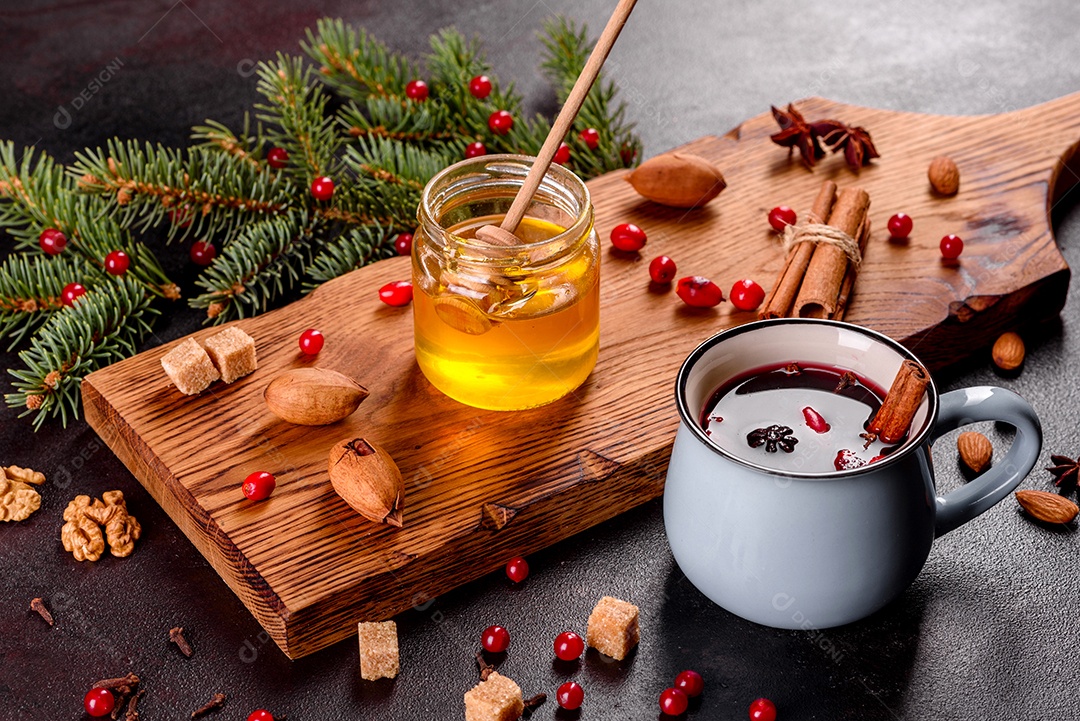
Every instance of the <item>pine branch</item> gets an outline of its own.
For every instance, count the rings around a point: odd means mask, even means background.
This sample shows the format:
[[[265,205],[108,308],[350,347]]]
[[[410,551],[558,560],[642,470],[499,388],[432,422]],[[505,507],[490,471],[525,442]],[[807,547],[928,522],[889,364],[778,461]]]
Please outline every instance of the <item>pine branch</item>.
[[[242,132],[237,134],[223,124],[210,119],[206,120],[206,125],[192,127],[192,140],[203,141],[192,147],[201,147],[222,152],[244,160],[260,170],[267,170],[266,166],[262,164],[265,141],[262,124],[257,122],[253,133],[251,126],[250,113],[245,112]]]
[[[308,266],[307,275],[310,280],[304,284],[305,290],[310,291],[322,283],[378,260],[394,256],[393,241],[398,232],[376,224],[347,230],[327,244]]]
[[[66,428],[69,414],[78,417],[79,386],[83,377],[101,366],[134,354],[137,345],[151,331],[147,318],[158,313],[150,307],[150,298],[135,279],[118,278],[105,283],[87,293],[72,306],[55,313],[34,336],[30,347],[19,354],[25,369],[9,369],[16,391],[4,397],[10,407],[24,409],[20,417],[33,414],[35,431],[49,417],[59,417]]]
[[[58,228],[70,238],[76,235],[75,217],[78,206],[86,207],[87,203],[71,193],[72,184],[63,167],[47,154],[36,152],[34,148],[24,148],[20,160],[11,141],[2,141],[0,145],[0,226],[16,239],[18,248],[38,250],[38,235],[46,228]],[[95,213],[85,213],[92,217]]]
[[[393,98],[403,102],[405,85],[412,79],[418,77],[416,67],[404,56],[389,51],[386,45],[369,36],[364,28],[355,29],[340,19],[325,18],[318,21],[314,34],[310,28],[306,30],[307,42],[301,42],[302,49],[318,64],[322,80],[344,97],[361,103],[369,97]]]
[[[444,155],[394,140],[370,138],[361,140],[346,149],[345,163],[357,176],[352,186],[354,207],[367,215],[382,215],[373,223],[400,229],[415,227],[416,210],[424,187],[430,178],[453,161]]]
[[[0,267],[0,338],[11,337],[10,351],[45,322],[49,316],[63,308],[60,297],[65,284],[84,281],[94,271],[79,255],[69,254],[52,259],[41,255],[16,254],[7,258]]]

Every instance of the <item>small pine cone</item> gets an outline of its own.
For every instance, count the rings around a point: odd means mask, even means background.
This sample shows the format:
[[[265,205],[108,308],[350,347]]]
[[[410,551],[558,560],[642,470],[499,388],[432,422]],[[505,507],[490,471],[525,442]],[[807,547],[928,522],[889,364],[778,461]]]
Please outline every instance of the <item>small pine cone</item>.
[[[225,303],[219,302],[212,302],[207,308],[207,317],[212,319],[217,317],[224,311],[226,306]]]
[[[28,395],[25,404],[27,409],[32,410],[38,410],[42,405],[45,399],[40,395]]]
[[[123,206],[128,204],[131,200],[131,192],[126,188],[122,188],[117,191],[116,197],[118,205]]]
[[[48,373],[44,379],[44,384],[51,389],[55,389],[57,386],[61,378],[61,372],[54,370]]]
[[[181,298],[181,293],[179,287],[175,284],[170,283],[166,285],[161,286],[162,293],[165,298],[171,300],[177,300]]]

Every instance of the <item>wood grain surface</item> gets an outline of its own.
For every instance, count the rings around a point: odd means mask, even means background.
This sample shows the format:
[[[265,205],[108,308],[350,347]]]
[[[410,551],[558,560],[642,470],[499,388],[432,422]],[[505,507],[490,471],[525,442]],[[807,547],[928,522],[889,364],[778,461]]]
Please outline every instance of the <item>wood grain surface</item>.
[[[901,339],[933,369],[984,351],[1000,331],[1057,314],[1064,302],[1070,273],[1054,242],[1049,222],[1050,203],[1077,179],[1064,162],[1074,155],[1080,135],[1080,94],[1000,117],[938,117],[869,109],[813,98],[795,104],[810,120],[831,117],[869,129],[883,157],[856,175],[832,155],[811,171],[767,139],[776,126],[767,112],[720,138],[707,136],[681,149],[708,158],[722,169],[730,185],[717,200],[694,212],[665,208],[639,198],[618,171],[590,182],[602,242],[601,349],[597,369],[577,392],[547,407],[515,413],[482,412],[451,401],[428,385],[413,359],[411,310],[390,308],[377,301],[378,287],[410,275],[407,258],[386,260],[327,283],[300,302],[238,324],[257,340],[260,370],[230,385],[218,383],[199,397],[183,396],[171,386],[158,361],[178,340],[92,373],[82,384],[87,419],[233,589],[288,656],[298,658],[355,633],[357,620],[381,620],[500,567],[512,556],[534,552],[659,495],[677,421],[672,386],[679,365],[696,344],[724,328],[756,318],[725,303],[717,309],[689,309],[669,290],[649,286],[647,262],[660,253],[676,258],[680,275],[707,275],[726,289],[742,277],[754,278],[768,289],[782,265],[782,252],[765,219],[769,208],[783,203],[805,211],[825,178],[870,191],[873,232],[846,319]],[[329,448],[344,437],[371,438],[394,455],[407,481],[403,529],[375,525],[357,515],[333,492],[326,471]],[[299,427],[280,422],[261,400],[265,386],[282,370],[314,364],[353,376],[372,392],[354,416],[328,427]],[[932,195],[925,174],[932,156],[951,155],[961,170],[961,192],[951,199]],[[639,257],[608,250],[607,234],[619,222],[636,222],[648,231],[649,243]],[[278,490],[265,502],[248,503],[239,492],[242,479],[257,469],[277,475]],[[296,337],[309,326],[323,330],[327,344],[314,362],[299,355]],[[885,221],[897,210],[913,216],[916,228],[907,242],[889,241]],[[937,243],[947,232],[963,236],[966,249],[957,263],[942,262]]]

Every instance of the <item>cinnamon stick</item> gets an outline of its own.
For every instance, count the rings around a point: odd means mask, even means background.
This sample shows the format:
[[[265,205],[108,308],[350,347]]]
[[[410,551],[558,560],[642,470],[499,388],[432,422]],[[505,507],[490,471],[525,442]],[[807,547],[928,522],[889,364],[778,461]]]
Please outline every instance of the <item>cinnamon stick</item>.
[[[903,439],[908,432],[917,410],[922,401],[929,379],[927,372],[919,363],[906,359],[901,365],[881,406],[868,427],[868,431],[884,443],[896,443]]]
[[[849,263],[838,295],[835,309],[828,317],[833,320],[843,320],[858,271],[855,266]],[[871,222],[869,216],[866,216],[857,236],[857,240],[860,256],[864,254],[870,232]]]
[[[814,250],[813,243],[799,243],[790,249],[784,265],[763,305],[759,315],[761,319],[785,317],[789,315]],[[836,197],[837,187],[833,181],[825,180],[812,207],[808,221],[812,223],[825,223],[830,215]]]
[[[841,248],[829,243],[820,243],[815,248],[794,305],[794,314],[799,317],[826,318],[835,311],[839,294],[849,263],[847,255]],[[870,202],[869,194],[861,188],[847,188],[840,192],[827,224],[855,238],[866,215]]]

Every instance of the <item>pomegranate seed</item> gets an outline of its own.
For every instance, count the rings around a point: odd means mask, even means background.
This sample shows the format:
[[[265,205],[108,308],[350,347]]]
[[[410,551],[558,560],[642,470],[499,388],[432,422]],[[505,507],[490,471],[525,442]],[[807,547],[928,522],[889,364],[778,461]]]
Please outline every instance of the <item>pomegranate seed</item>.
[[[490,78],[485,75],[479,75],[472,78],[469,83],[469,91],[472,96],[478,99],[484,99],[489,95],[492,89],[492,84]]]
[[[117,276],[121,276],[128,270],[130,263],[129,257],[123,250],[116,250],[109,253],[106,257],[104,263],[106,271],[111,274]]]
[[[940,244],[940,250],[943,257],[947,260],[955,260],[961,255],[964,245],[963,241],[960,237],[950,233],[942,238]]]
[[[269,150],[267,154],[267,162],[272,168],[279,169],[283,169],[288,165],[289,155],[285,148],[275,147]]]
[[[53,256],[60,254],[64,249],[67,243],[67,239],[65,234],[59,230],[54,228],[47,228],[40,233],[39,238],[39,245],[46,254]]]
[[[264,709],[259,709],[254,711],[248,716],[247,721],[274,721],[273,715],[268,711]]]
[[[313,329],[307,329],[301,335],[298,342],[301,352],[306,355],[316,355],[322,350],[324,343],[324,336],[319,330]]]
[[[553,161],[561,165],[565,165],[570,160],[571,154],[571,147],[565,143],[560,143],[560,144],[553,158]]]
[[[276,479],[272,474],[260,471],[250,474],[245,480],[242,485],[242,493],[248,500],[255,501],[265,500],[272,494],[276,486]]]
[[[216,250],[213,244],[207,241],[197,241],[191,245],[190,254],[190,259],[196,264],[202,266],[207,266],[211,264],[216,255]]]
[[[63,305],[69,306],[73,306],[76,300],[86,294],[87,290],[83,285],[74,282],[66,285],[61,292],[61,301]]]
[[[743,279],[735,283],[731,290],[729,298],[732,303],[737,309],[745,311],[752,311],[758,308],[765,298],[765,293],[761,286],[751,279]]]
[[[429,87],[425,81],[417,79],[411,81],[406,85],[405,92],[407,97],[416,101],[421,102],[427,99],[429,94]]]
[[[790,225],[795,225],[797,221],[797,216],[794,210],[786,206],[776,206],[768,213],[768,222],[773,229],[778,232],[783,232],[786,227]]]
[[[610,239],[614,247],[621,251],[630,252],[635,252],[644,247],[647,241],[647,235],[641,228],[634,224],[630,223],[623,223],[614,227],[610,234]]]
[[[497,135],[505,135],[512,129],[514,122],[513,116],[507,110],[498,110],[489,115],[488,123],[490,130]]]
[[[675,262],[672,258],[662,255],[653,259],[650,264],[649,269],[650,276],[653,282],[661,284],[667,284],[673,281],[677,271],[677,267]]]
[[[411,303],[413,296],[413,291],[411,283],[407,281],[394,281],[383,286],[379,291],[380,300],[388,305],[395,307],[402,307]]]
[[[481,641],[484,650],[494,653],[500,653],[507,650],[510,640],[510,636],[507,630],[503,627],[497,625],[493,625],[484,630]]]
[[[677,716],[686,712],[688,705],[688,697],[682,690],[675,688],[668,688],[663,691],[659,698],[659,704],[662,713],[672,716]]]
[[[801,409],[807,426],[817,433],[821,434],[826,433],[831,429],[830,425],[821,414],[811,407],[808,406]]]
[[[335,188],[334,181],[328,177],[320,177],[313,181],[311,187],[311,194],[316,200],[323,201],[328,201],[332,198]]]
[[[685,670],[678,674],[675,679],[674,687],[682,691],[689,697],[697,697],[703,692],[704,686],[704,681],[700,674],[692,670]]]
[[[775,721],[776,717],[776,708],[772,701],[765,698],[759,698],[751,703],[748,711],[751,721]]]
[[[396,238],[394,242],[395,251],[400,256],[407,256],[411,254],[414,235],[410,233],[400,233]]]
[[[913,228],[913,222],[910,216],[904,213],[897,213],[890,217],[887,224],[888,230],[891,236],[898,239],[907,238],[910,234]]]
[[[874,457],[868,462],[871,463],[871,464],[885,459],[887,457],[884,455],[878,455]]]
[[[721,289],[713,282],[707,278],[700,276],[688,276],[679,280],[676,289],[677,295],[688,305],[694,307],[714,307],[724,300]]]
[[[858,457],[854,451],[847,449],[841,449],[834,460],[834,468],[839,471],[857,468],[867,465],[867,462]]]
[[[84,698],[84,708],[87,714],[93,717],[102,717],[111,714],[115,708],[115,697],[109,689],[103,688],[92,688],[86,694]]]
[[[481,142],[477,141],[467,145],[464,152],[465,158],[472,158],[482,156],[487,154],[486,146]]]
[[[508,578],[515,583],[519,583],[525,580],[529,574],[529,566],[525,558],[520,557],[516,557],[508,561],[505,567],[505,572]]]
[[[557,702],[561,708],[568,710],[575,710],[579,708],[583,702],[584,694],[582,687],[576,682],[571,681],[563,684],[558,688],[556,695]]]
[[[561,660],[566,661],[572,661],[578,659],[584,651],[584,642],[580,636],[573,632],[563,632],[556,637],[554,644],[555,655]]]
[[[589,149],[594,150],[598,147],[600,139],[599,131],[593,128],[587,128],[581,132],[579,137],[582,141]]]

